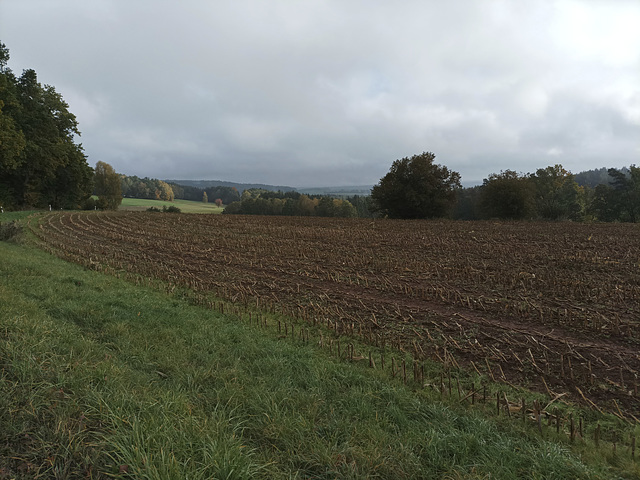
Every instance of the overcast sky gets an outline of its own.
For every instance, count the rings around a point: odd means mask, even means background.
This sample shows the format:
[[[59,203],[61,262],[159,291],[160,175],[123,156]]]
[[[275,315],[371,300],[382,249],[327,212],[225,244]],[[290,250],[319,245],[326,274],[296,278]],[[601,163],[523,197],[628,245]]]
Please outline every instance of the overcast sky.
[[[213,179],[297,186],[375,185],[396,159],[431,150],[437,162],[461,173],[465,184],[480,182],[490,174],[508,169],[526,173],[559,162],[574,173],[591,168],[640,164],[640,0],[424,0],[408,1],[344,0],[164,0],[0,0],[0,40],[10,49],[10,66],[17,75],[27,68],[36,70],[40,83],[53,85],[77,116],[89,164],[104,160],[121,173],[167,179]]]

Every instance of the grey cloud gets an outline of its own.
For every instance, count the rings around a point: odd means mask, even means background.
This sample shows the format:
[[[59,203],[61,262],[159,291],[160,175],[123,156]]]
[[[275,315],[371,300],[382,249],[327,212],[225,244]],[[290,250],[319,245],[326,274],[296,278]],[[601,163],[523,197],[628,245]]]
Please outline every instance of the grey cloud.
[[[640,153],[637,131],[640,124],[640,39],[629,19],[640,21],[640,6],[633,1],[609,2],[586,0],[547,2],[511,2],[507,0],[434,2],[321,1],[295,2],[220,1],[76,1],[4,0],[0,5],[0,39],[10,48],[13,69],[35,68],[42,82],[55,85],[79,118],[83,144],[92,164],[103,159],[123,173],[164,178],[211,178],[302,186],[376,183],[396,158],[433,150],[437,161],[461,172],[465,181],[476,181],[505,168],[528,172],[558,162],[573,170],[635,163]],[[610,50],[593,46],[589,34]]]

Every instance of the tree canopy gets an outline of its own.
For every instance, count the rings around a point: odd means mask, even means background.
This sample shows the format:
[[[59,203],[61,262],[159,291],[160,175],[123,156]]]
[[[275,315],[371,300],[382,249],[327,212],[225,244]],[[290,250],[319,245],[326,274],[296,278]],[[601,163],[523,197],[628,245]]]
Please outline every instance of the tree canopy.
[[[535,198],[537,213],[542,219],[556,220],[562,219],[581,220],[584,212],[584,188],[579,186],[574,179],[574,176],[560,165],[556,165],[547,167],[543,169],[538,169],[535,174],[531,175],[531,179],[535,188]]]
[[[423,218],[436,218],[448,215],[456,200],[456,191],[461,188],[459,172],[449,170],[446,166],[434,164],[435,154],[428,152],[404,158],[394,161],[389,171],[372,190],[371,196],[376,210],[382,214],[392,218],[416,219]]]
[[[564,169],[561,164],[539,169],[533,174],[522,175],[512,170],[503,171],[498,174],[493,174],[484,180],[479,192],[481,210],[483,218],[523,219],[532,219],[537,218],[549,220],[559,220],[563,219],[582,220],[584,212],[584,189],[576,183],[572,174]]]
[[[92,193],[93,171],[87,163],[81,144],[75,143],[75,137],[80,135],[76,118],[68,109],[68,105],[53,86],[39,84],[35,70],[25,69],[20,77],[16,77],[8,66],[9,52],[5,45],[0,42],[0,202],[8,208],[43,207],[50,205],[54,208],[77,208]]]
[[[608,221],[636,222],[640,221],[640,168],[633,165],[619,169],[612,168],[591,170],[574,175],[558,164],[539,169],[535,173],[519,174],[512,170],[508,170],[492,175],[485,179],[482,186],[463,189],[459,191],[454,218],[472,220],[493,218],[512,219],[530,219],[588,221]],[[607,177],[602,177],[602,170],[607,171]]]
[[[631,164],[627,172],[611,168],[607,171],[611,179],[609,184],[601,184],[596,187],[594,191],[590,206],[590,212],[597,220],[606,221],[640,222],[640,167]]]
[[[481,209],[485,218],[519,219],[532,218],[536,216],[535,203],[535,187],[529,177],[519,174],[511,169],[495,174],[491,174],[483,183],[480,193],[480,201]]]
[[[243,191],[241,201],[234,201],[226,207],[223,213],[228,214],[269,215],[302,216],[341,217],[354,217],[358,215],[356,209],[348,200],[322,196],[308,196],[295,191],[279,192],[256,188]]]

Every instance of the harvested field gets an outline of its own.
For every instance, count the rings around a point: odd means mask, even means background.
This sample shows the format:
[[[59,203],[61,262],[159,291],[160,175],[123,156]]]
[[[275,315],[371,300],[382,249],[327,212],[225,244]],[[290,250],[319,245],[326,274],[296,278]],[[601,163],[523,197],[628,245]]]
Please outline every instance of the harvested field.
[[[631,420],[640,415],[640,403],[637,391],[640,357],[640,230],[636,225],[604,224],[417,221],[156,214],[152,213],[51,213],[31,228],[45,247],[55,254],[88,267],[152,277],[201,292],[210,292],[232,302],[272,310],[308,321],[327,323],[338,335],[357,335],[372,343],[410,350],[417,359],[428,358],[476,370],[495,379],[542,391],[566,393],[573,399]]]

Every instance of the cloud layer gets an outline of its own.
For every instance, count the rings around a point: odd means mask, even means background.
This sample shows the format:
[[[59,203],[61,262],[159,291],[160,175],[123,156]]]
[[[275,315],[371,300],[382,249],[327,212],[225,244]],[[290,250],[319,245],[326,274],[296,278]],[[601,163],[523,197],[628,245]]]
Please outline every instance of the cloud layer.
[[[561,0],[550,2],[495,0],[472,2],[330,0],[324,1],[158,1],[4,0],[0,5],[0,40],[11,50],[10,66],[18,73],[25,68],[35,68],[41,82],[54,85],[79,119],[83,143],[91,165],[102,159],[123,173],[162,178],[214,179],[309,186],[376,183],[395,159],[430,150],[437,155],[436,161],[460,172],[467,183],[478,182],[491,173],[509,168],[525,172],[558,163],[575,172],[590,168],[640,163],[640,5],[635,1]]]

